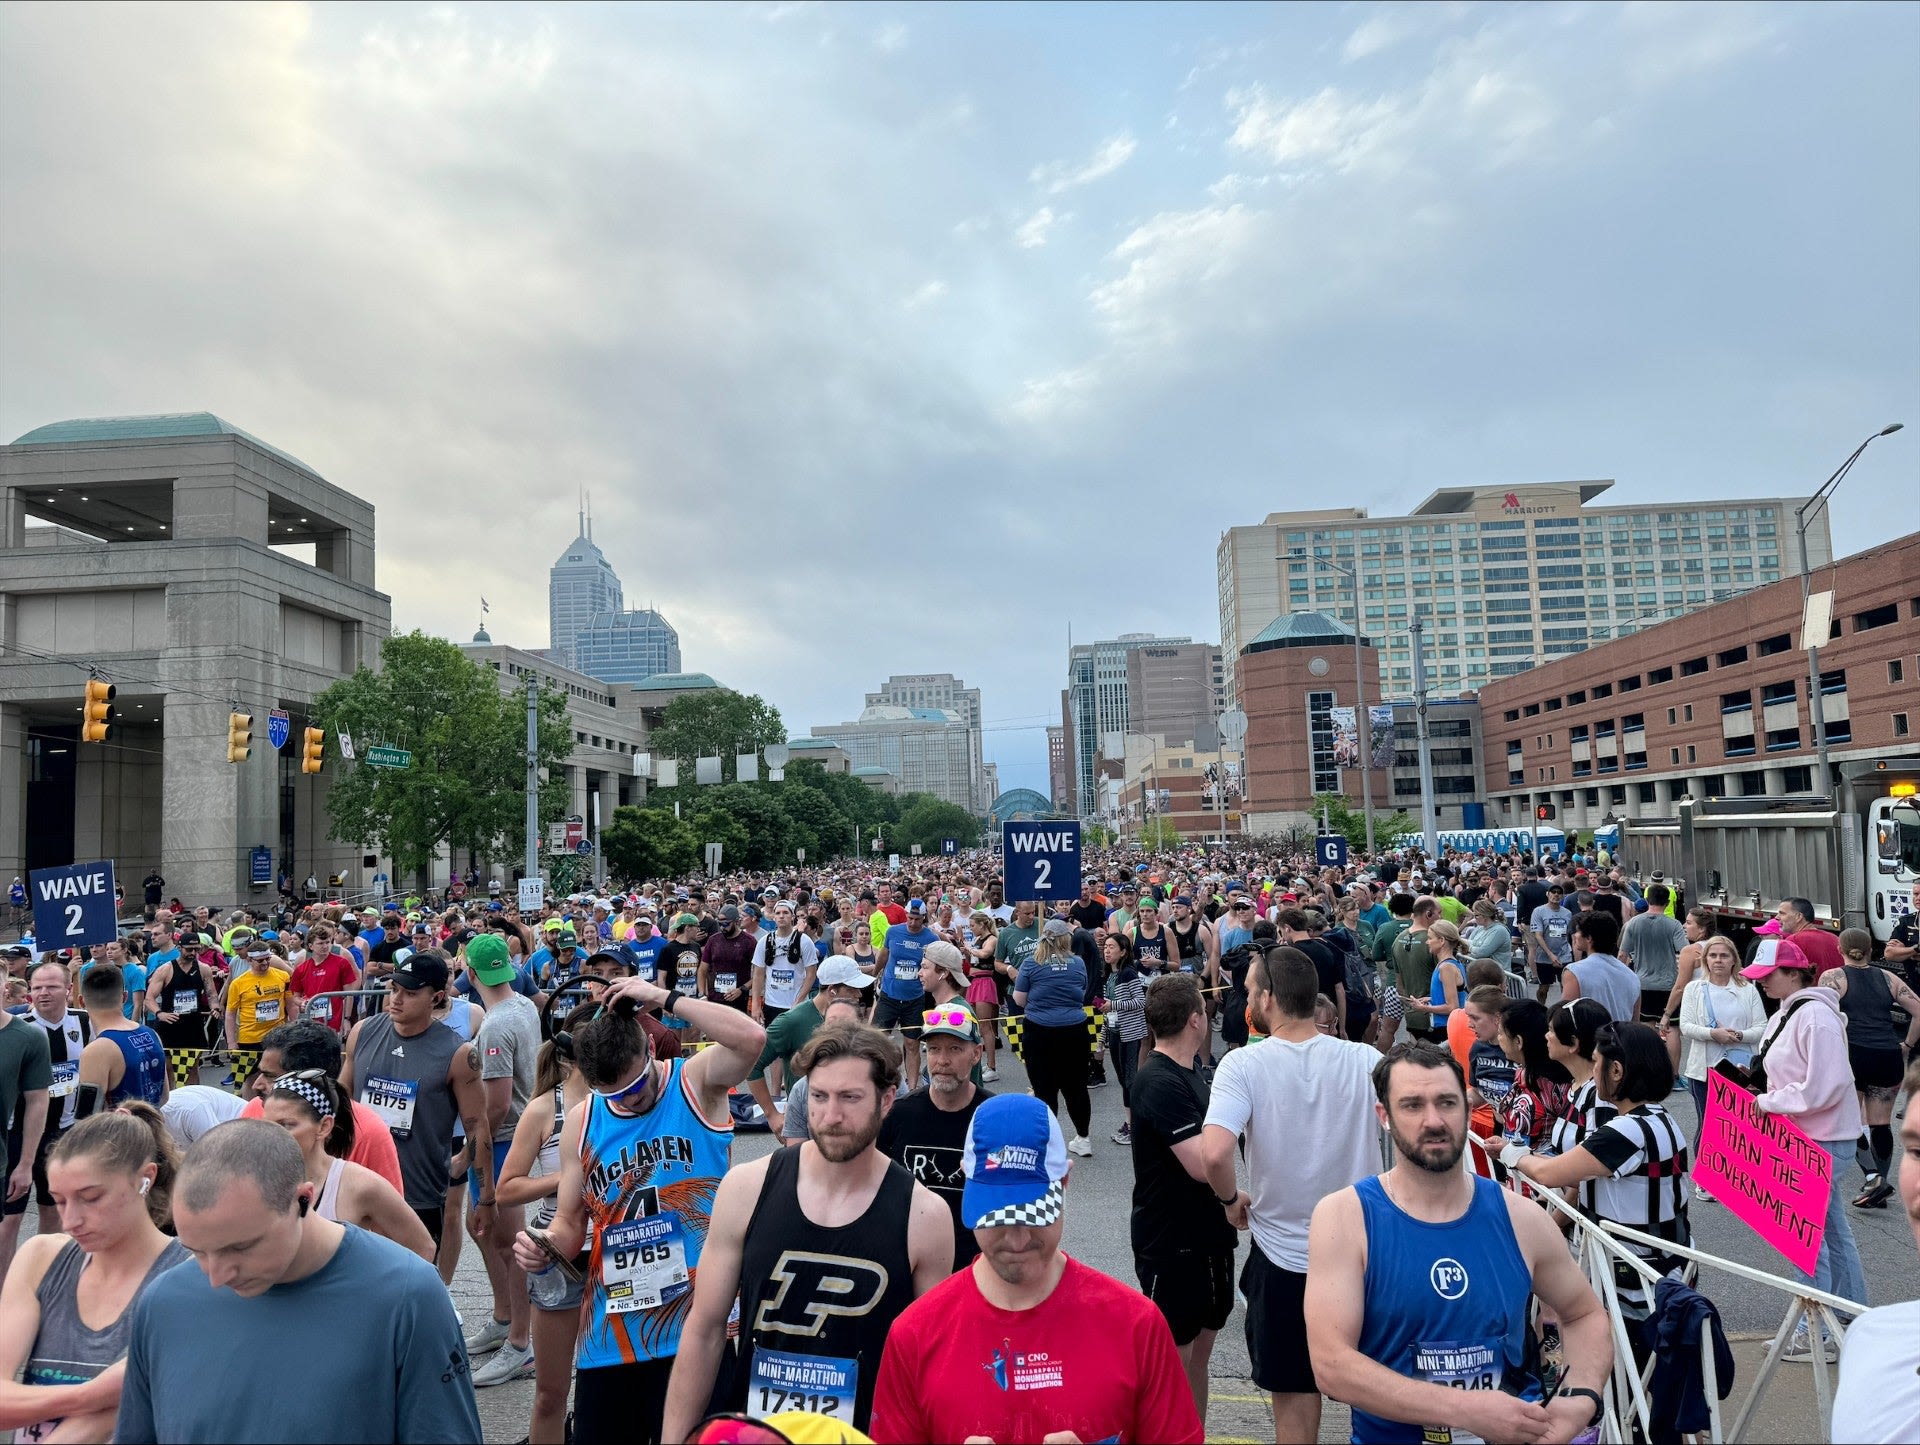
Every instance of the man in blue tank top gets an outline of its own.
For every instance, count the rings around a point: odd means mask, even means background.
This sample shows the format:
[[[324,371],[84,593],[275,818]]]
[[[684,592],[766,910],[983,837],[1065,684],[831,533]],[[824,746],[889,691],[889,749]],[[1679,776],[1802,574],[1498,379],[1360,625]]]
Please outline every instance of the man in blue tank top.
[[[1351,1405],[1353,1441],[1466,1445],[1479,1441],[1565,1441],[1597,1439],[1602,1391],[1612,1370],[1613,1352],[1607,1316],[1547,1214],[1538,1205],[1460,1167],[1469,1119],[1465,1080],[1455,1059],[1442,1047],[1418,1043],[1397,1045],[1375,1069],[1376,1109],[1396,1148],[1393,1169],[1323,1199],[1311,1218],[1305,1310],[1316,1379],[1325,1395]],[[1531,1296],[1537,1296],[1559,1321],[1568,1368],[1555,1396],[1544,1402],[1528,1315]]]
[[[81,1087],[99,1088],[103,1109],[130,1100],[141,1100],[158,1108],[170,1095],[170,1074],[163,1045],[154,1030],[125,1018],[123,1010],[126,996],[125,979],[119,964],[101,963],[88,970],[80,982],[81,998],[95,1035],[81,1055],[78,1082]]]

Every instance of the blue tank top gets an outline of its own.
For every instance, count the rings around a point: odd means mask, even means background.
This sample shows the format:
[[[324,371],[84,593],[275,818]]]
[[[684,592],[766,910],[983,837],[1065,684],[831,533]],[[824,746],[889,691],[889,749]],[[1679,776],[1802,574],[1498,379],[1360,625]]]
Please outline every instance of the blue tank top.
[[[1444,1008],[1446,1003],[1445,983],[1442,972],[1446,963],[1437,963],[1430,984],[1429,1004],[1437,1008]],[[1453,965],[1461,972],[1462,982],[1456,986],[1456,1006],[1464,1006],[1466,990],[1464,983],[1464,967],[1455,960]],[[1447,1014],[1438,1013],[1432,1016],[1435,1031],[1444,1030]]]
[[[1356,1184],[1366,1228],[1365,1317],[1358,1345],[1361,1353],[1403,1376],[1463,1389],[1499,1390],[1536,1402],[1542,1394],[1527,1319],[1533,1281],[1515,1237],[1501,1188],[1489,1179],[1473,1177],[1474,1195],[1466,1215],[1446,1225],[1415,1220],[1391,1202],[1377,1176]],[[1457,1428],[1384,1420],[1357,1409],[1352,1412],[1352,1439],[1360,1445],[1470,1445],[1479,1438]]]
[[[130,1030],[106,1030],[99,1036],[112,1041],[122,1054],[125,1068],[120,1086],[109,1093],[106,1103],[110,1106],[132,1099],[142,1100],[158,1108],[165,1097],[167,1062],[164,1049],[156,1033],[149,1028],[143,1026]]]
[[[585,1369],[675,1357],[720,1178],[729,1167],[732,1123],[716,1128],[700,1114],[686,1090],[683,1060],[674,1059],[660,1100],[644,1116],[615,1114],[604,1099],[591,1095],[581,1143],[583,1189],[589,1224],[589,1314],[578,1345],[576,1365]]]

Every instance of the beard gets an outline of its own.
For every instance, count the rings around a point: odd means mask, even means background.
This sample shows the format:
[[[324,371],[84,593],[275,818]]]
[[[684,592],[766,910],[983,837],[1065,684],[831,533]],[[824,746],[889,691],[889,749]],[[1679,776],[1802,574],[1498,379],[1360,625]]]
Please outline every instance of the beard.
[[[1415,1166],[1431,1173],[1443,1174],[1456,1169],[1466,1148],[1464,1128],[1457,1134],[1450,1131],[1427,1131],[1411,1141],[1390,1125],[1389,1133],[1398,1154]]]
[[[957,1076],[948,1076],[929,1069],[930,1091],[943,1095],[958,1093],[969,1081],[968,1073],[963,1073]]]
[[[859,1156],[876,1142],[882,1123],[882,1112],[877,1107],[866,1123],[858,1128],[849,1130],[812,1131],[812,1138],[823,1157],[832,1164],[845,1163]]]

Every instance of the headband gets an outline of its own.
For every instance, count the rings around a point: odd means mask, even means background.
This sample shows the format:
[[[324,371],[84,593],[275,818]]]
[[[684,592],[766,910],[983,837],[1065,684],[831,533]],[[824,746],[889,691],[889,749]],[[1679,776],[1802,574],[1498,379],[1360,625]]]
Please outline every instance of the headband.
[[[310,1106],[321,1119],[334,1118],[335,1111],[327,1091],[310,1081],[290,1076],[283,1076],[274,1083],[274,1092],[293,1094],[300,1098]]]

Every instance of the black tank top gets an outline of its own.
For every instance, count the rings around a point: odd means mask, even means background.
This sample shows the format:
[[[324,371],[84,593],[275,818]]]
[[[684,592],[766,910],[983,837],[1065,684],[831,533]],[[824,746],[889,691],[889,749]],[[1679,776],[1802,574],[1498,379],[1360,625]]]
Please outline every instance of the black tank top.
[[[1886,974],[1878,967],[1871,964],[1865,967],[1848,966],[1845,971],[1847,989],[1839,1001],[1846,1019],[1848,1044],[1853,1048],[1898,1049],[1903,1041],[1893,1025],[1893,1001]]]
[[[1188,931],[1183,934],[1175,925],[1166,925],[1164,930],[1172,935],[1175,951],[1175,959],[1182,972],[1199,973],[1203,952],[1199,943],[1200,923],[1197,919]]]
[[[913,1178],[902,1166],[890,1162],[866,1214],[840,1229],[820,1226],[804,1215],[797,1194],[801,1147],[774,1152],[743,1246],[740,1289],[742,1336],[738,1378],[746,1384],[746,1411],[757,1418],[797,1409],[833,1418],[866,1432],[876,1379],[888,1331],[915,1297],[908,1245]]]
[[[1168,957],[1169,928],[1163,923],[1151,937],[1136,925],[1134,937],[1134,953],[1144,970],[1156,973]]]

